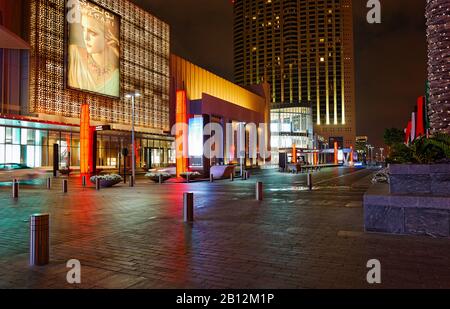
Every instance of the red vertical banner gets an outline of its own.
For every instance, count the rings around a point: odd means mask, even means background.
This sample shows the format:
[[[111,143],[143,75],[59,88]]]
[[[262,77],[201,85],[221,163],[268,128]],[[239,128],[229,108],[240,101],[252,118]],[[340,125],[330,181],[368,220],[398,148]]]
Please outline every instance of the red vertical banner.
[[[334,142],[334,164],[337,165],[338,163],[338,142]]]
[[[176,135],[175,133],[176,141],[176,169],[177,177],[179,177],[181,173],[186,172],[188,167],[188,133],[186,129],[187,127],[187,98],[185,90],[181,90],[176,92]]]
[[[90,155],[91,141],[90,122],[89,105],[87,104],[82,104],[81,108],[80,131],[80,169],[81,175],[90,173],[89,172]]]
[[[407,128],[405,130],[405,144],[409,144],[411,139],[411,134],[412,124],[410,120],[407,125]]]
[[[416,128],[416,132],[415,136],[417,137],[425,135],[425,119],[424,115],[425,107],[425,96],[424,98],[423,96],[418,98],[417,103],[417,109]]]

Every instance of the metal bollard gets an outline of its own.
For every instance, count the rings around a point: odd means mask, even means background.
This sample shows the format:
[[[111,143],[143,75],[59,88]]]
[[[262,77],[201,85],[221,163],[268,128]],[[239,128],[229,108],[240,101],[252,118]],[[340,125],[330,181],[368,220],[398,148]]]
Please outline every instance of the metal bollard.
[[[158,177],[159,184],[162,184],[163,183],[162,179],[162,175],[160,173]]]
[[[250,179],[250,172],[248,171],[246,171],[246,178],[247,180]]]
[[[194,220],[194,193],[189,193],[185,192],[183,196],[183,214],[184,222],[193,222]]]
[[[243,171],[242,176],[242,180],[247,180],[247,171]]]
[[[257,182],[256,185],[256,200],[261,201],[263,200],[263,183],[261,182]]]
[[[230,181],[234,181],[234,174],[233,171],[230,175]]]
[[[135,183],[134,185],[134,177],[133,176],[129,176],[129,187],[134,187]]]
[[[98,192],[101,188],[101,183],[99,178],[96,178],[96,183],[95,181],[96,189]]]
[[[214,182],[214,175],[212,174],[210,174],[210,181],[211,183]]]
[[[68,181],[69,180],[65,179],[63,181],[63,193],[67,193],[68,191]]]
[[[311,191],[313,186],[312,175],[311,173],[308,173],[307,178],[307,185],[309,190]]]
[[[51,188],[51,178],[47,178],[47,189],[50,190]]]
[[[190,174],[188,174],[190,173],[186,174],[186,179],[188,184],[190,181]]]
[[[82,186],[85,187],[86,187],[86,177],[84,174],[82,177]]]
[[[49,263],[49,214],[35,214],[30,216],[30,265],[36,265],[40,266],[45,265]]]
[[[15,180],[14,178],[12,185],[12,195],[14,199],[15,197],[15,199],[19,197],[19,183],[16,178]]]

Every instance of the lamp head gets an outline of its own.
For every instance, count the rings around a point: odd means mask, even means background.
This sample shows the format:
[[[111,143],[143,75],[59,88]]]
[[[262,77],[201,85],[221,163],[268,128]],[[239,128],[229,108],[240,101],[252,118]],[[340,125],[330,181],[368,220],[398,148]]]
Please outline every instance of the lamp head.
[[[139,91],[134,91],[136,92],[130,93],[125,94],[125,98],[140,97],[141,95]]]

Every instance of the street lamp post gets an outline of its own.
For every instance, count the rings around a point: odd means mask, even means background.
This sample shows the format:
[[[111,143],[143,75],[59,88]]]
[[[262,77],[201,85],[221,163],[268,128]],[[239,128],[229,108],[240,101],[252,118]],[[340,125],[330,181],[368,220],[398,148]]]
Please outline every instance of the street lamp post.
[[[135,173],[135,167],[136,163],[135,160],[136,156],[135,149],[135,99],[136,97],[140,97],[140,93],[137,91],[133,92],[135,93],[130,93],[125,96],[127,98],[131,98],[132,104],[132,154],[132,181],[133,181],[132,185],[134,186],[136,176]]]

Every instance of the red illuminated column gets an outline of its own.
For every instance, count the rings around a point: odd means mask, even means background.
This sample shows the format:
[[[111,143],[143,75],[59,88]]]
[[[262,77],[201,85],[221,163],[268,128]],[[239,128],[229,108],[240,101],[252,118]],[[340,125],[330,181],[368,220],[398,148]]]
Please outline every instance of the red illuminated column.
[[[181,90],[176,92],[176,150],[176,169],[177,177],[179,177],[181,173],[186,172],[188,167],[188,133],[186,129],[187,127],[187,99],[185,90]]]
[[[313,155],[314,161],[314,165],[318,165],[318,153],[316,149],[314,149],[314,157]]]
[[[293,144],[292,149],[292,163],[297,163],[297,155],[296,146],[297,145]]]
[[[350,149],[351,149],[350,156],[350,164],[353,165],[354,161],[354,153],[353,146],[351,146]]]
[[[81,108],[80,135],[80,169],[81,175],[89,173],[89,164],[92,156],[90,155],[91,149],[91,138],[90,125],[89,104],[82,104]]]
[[[337,165],[338,163],[338,143],[336,142],[334,142],[334,164]]]

